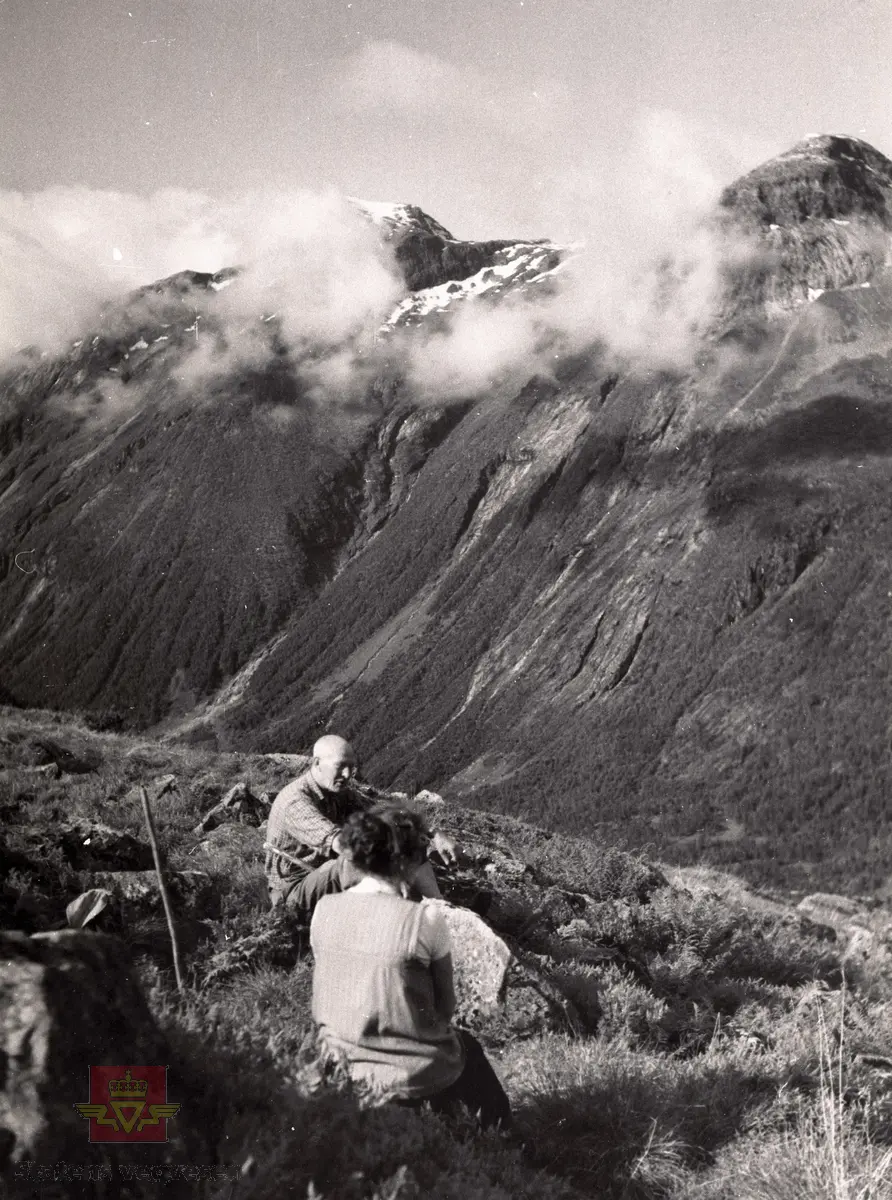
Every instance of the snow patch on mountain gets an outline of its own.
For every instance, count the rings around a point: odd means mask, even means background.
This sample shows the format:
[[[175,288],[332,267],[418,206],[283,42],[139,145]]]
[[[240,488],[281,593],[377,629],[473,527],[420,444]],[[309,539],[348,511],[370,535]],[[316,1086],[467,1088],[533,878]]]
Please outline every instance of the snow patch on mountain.
[[[414,291],[398,304],[382,327],[382,333],[398,327],[416,325],[431,313],[444,313],[464,301],[486,296],[491,300],[505,292],[542,284],[551,279],[561,266],[568,248],[548,242],[519,242],[494,253],[492,264],[463,280],[451,280],[439,285]]]
[[[368,201],[353,197],[347,197],[348,202],[354,206],[367,218],[379,227],[388,239],[401,232],[415,231],[419,230],[441,238],[445,241],[452,242],[458,241],[447,229],[417,206],[403,203]]]

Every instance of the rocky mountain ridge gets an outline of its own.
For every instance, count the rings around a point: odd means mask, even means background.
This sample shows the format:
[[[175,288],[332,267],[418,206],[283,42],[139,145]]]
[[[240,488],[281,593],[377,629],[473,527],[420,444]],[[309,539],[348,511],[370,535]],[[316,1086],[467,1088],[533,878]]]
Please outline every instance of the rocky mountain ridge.
[[[822,291],[866,285],[891,261],[889,236],[892,231],[892,163],[866,142],[850,137],[819,135],[804,139],[788,151],[762,165],[727,187],[720,196],[720,212],[737,228],[754,235],[763,253],[752,256],[735,275],[731,291],[737,303],[765,305],[769,312],[781,311],[816,298]]]

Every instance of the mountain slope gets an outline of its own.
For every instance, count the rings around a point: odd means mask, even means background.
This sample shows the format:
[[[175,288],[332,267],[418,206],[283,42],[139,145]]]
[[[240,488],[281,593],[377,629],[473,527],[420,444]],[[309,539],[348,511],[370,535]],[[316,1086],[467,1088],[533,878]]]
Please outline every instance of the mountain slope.
[[[384,349],[361,392],[344,400],[315,386],[269,314],[260,359],[208,375],[190,374],[188,347],[222,337],[217,289],[237,277],[179,277],[128,312],[106,314],[108,328],[58,359],[7,376],[0,503],[5,558],[2,688],[15,704],[81,707],[103,720],[164,721],[168,733],[267,750],[302,748],[323,727],[354,736],[370,774],[385,783],[432,784],[488,809],[506,809],[564,829],[597,828],[682,861],[705,856],[796,887],[813,877],[879,887],[885,881],[891,836],[886,805],[889,690],[890,418],[892,285],[888,271],[892,163],[854,139],[809,139],[725,190],[714,224],[741,253],[729,256],[722,308],[689,368],[660,371],[615,358],[599,345],[556,359],[553,372],[519,386],[507,375],[447,403],[421,402],[401,368],[402,341],[475,306],[554,288],[563,251],[546,243],[462,243],[412,206],[366,206],[410,288],[380,332]]]
[[[846,871],[865,867],[875,883],[884,878],[888,842],[868,835],[886,815],[889,678],[890,509],[888,494],[890,360],[887,352],[818,367],[864,302],[861,292],[824,299],[804,316],[779,363],[774,341],[747,370],[694,380],[631,378],[616,383],[592,370],[472,409],[424,468],[409,500],[371,548],[346,568],[255,675],[232,732],[266,748],[304,739],[327,722],[354,734],[380,776],[466,791],[484,808],[501,807],[566,827],[600,827],[695,858],[706,848],[720,861],[745,851],[765,860],[763,868],[802,879],[813,864],[842,853],[825,835],[841,819],[847,832]],[[323,684],[343,659],[415,597],[425,622],[367,683],[361,678],[335,703]],[[892,313],[892,297],[887,286],[871,290],[873,317],[885,324]]]

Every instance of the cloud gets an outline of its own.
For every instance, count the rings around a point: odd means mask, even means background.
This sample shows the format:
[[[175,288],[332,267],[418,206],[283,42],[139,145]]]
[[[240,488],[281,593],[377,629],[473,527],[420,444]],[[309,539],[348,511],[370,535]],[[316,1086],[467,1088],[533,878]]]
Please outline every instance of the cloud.
[[[468,72],[436,56],[393,41],[371,41],[346,61],[341,78],[342,102],[360,107],[372,106],[434,110],[455,102],[456,97],[467,93],[466,87]],[[472,94],[479,94],[479,78],[475,78],[477,86],[471,88]]]
[[[518,143],[555,138],[572,118],[574,108],[572,95],[559,80],[518,80],[506,72],[482,71],[397,42],[381,40],[369,42],[343,62],[332,101],[346,111],[371,113],[388,120],[401,115],[416,127],[432,145],[445,145],[455,133],[464,141],[464,157],[473,156],[474,140],[466,136],[472,128],[478,138],[482,130],[499,145],[517,149]]]
[[[332,193],[255,193],[221,203],[202,193],[166,190],[145,197],[81,188],[54,188],[38,194],[0,193],[0,245],[4,267],[0,285],[0,353],[8,354],[29,345],[54,352],[94,324],[101,302],[185,269],[211,273],[235,265],[244,268],[236,286],[219,294],[217,308],[234,341],[242,340],[250,351],[253,336],[246,329],[273,312],[287,341],[300,346],[308,341],[338,342],[353,335],[367,323],[385,319],[401,288],[391,255],[369,223],[345,199]]]
[[[577,244],[555,290],[541,289],[535,301],[460,304],[448,325],[401,335],[376,350],[373,331],[386,319],[404,290],[389,246],[352,204],[332,192],[254,193],[221,201],[201,192],[168,189],[146,196],[68,187],[31,195],[0,193],[0,246],[5,264],[0,286],[0,353],[32,343],[53,350],[90,328],[102,301],[186,268],[209,272],[237,265],[242,271],[233,285],[211,298],[216,334],[201,337],[179,372],[181,385],[269,358],[274,337],[289,347],[313,395],[354,401],[394,354],[415,390],[434,401],[482,392],[496,380],[550,370],[556,355],[597,343],[652,365],[684,365],[717,300],[727,262],[742,251],[719,235],[708,219],[722,187],[752,161],[753,142],[666,110],[643,109],[627,131],[620,149],[609,150],[558,80],[530,81],[468,67],[398,43],[378,41],[347,58],[335,101],[346,111],[371,113],[386,124],[399,114],[429,137],[455,138],[474,128],[475,156],[500,179],[526,180],[540,226]]]
[[[541,290],[536,300],[508,299],[494,307],[476,301],[459,307],[450,325],[432,332],[414,331],[404,339],[407,370],[414,387],[433,400],[474,393],[505,379],[517,379],[552,370],[556,356],[597,344],[614,358],[653,367],[682,369],[690,363],[718,307],[728,268],[757,253],[752,245],[732,237],[712,219],[720,192],[729,179],[733,147],[712,131],[668,111],[642,110],[629,134],[626,151],[598,169],[582,160],[552,182],[551,202],[575,214],[575,229],[579,237],[558,277],[559,287]]]

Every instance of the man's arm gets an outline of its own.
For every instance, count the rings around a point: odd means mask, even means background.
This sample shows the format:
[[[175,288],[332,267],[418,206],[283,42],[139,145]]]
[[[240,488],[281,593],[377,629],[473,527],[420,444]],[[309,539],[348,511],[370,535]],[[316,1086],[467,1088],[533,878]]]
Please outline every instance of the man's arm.
[[[295,840],[320,852],[328,853],[333,851],[333,844],[339,832],[339,826],[324,815],[310,797],[298,788],[282,815],[281,829]]]
[[[437,831],[432,834],[430,845],[430,850],[437,853],[447,866],[458,862],[459,845],[457,841],[447,834],[441,831]]]

